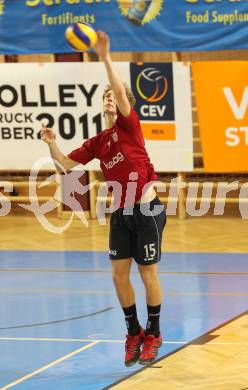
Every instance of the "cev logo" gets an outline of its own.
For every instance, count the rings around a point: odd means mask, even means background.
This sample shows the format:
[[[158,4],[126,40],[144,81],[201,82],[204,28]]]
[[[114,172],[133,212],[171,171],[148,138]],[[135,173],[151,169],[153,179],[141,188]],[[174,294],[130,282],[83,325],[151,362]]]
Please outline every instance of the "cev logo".
[[[141,71],[138,76],[136,82],[136,87],[137,91],[142,99],[143,99],[150,103],[153,103],[161,101],[165,96],[168,90],[168,82],[165,76],[161,74],[161,72],[155,68],[150,67],[152,68],[147,68]],[[149,97],[144,93],[144,89],[147,84],[147,88],[151,89],[151,83],[152,85],[152,92]]]

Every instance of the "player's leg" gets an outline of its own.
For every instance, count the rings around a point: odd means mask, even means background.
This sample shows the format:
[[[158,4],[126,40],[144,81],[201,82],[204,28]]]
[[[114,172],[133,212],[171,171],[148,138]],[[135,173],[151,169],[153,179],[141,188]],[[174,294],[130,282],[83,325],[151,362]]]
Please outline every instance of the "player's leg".
[[[142,215],[136,214],[137,233],[136,252],[135,259],[138,264],[139,271],[146,291],[146,298],[148,317],[145,334],[146,335],[142,352],[139,361],[140,364],[148,364],[155,360],[158,352],[158,349],[162,342],[162,338],[160,334],[160,328],[159,324],[162,299],[162,291],[158,275],[158,268],[157,264],[160,259],[161,253],[161,247],[162,235],[166,220],[164,209],[159,215]],[[150,205],[152,209],[155,204],[161,205],[161,203],[157,197]]]
[[[146,290],[146,299],[148,314],[148,319],[146,329],[146,334],[153,334],[157,336],[160,335],[159,319],[160,313],[160,309],[162,301],[162,291],[160,281],[158,275],[158,267],[156,263],[151,265],[138,265],[139,271]]]
[[[128,332],[126,340],[125,351],[125,362],[126,366],[130,366],[136,363],[140,355],[140,348],[143,342],[144,336],[144,331],[140,326],[137,315],[134,290],[130,280],[130,274],[132,259],[132,236],[130,231],[123,224],[121,211],[117,210],[111,217],[110,228],[109,252],[112,265],[112,274],[113,280],[119,301],[122,307],[124,314]]]
[[[113,280],[119,301],[122,307],[125,317],[126,324],[127,326],[128,334],[132,336],[139,334],[140,330],[140,325],[138,320],[137,315],[135,300],[135,295],[133,287],[130,280],[130,272],[132,259],[121,259],[112,261],[112,274]]]
[[[128,258],[127,259],[113,260],[112,263],[112,276],[115,287],[119,301],[122,307],[129,307],[135,304],[135,295],[133,287],[130,281],[130,274],[132,259]]]
[[[113,260],[112,263],[112,272],[113,280],[119,301],[122,307],[124,314],[128,333],[126,337],[125,352],[125,365],[130,366],[136,363],[140,356],[140,349],[144,339],[144,331],[141,327],[138,320],[135,301],[135,295],[133,287],[130,281],[130,273],[132,258],[127,259]]]
[[[140,354],[139,363],[144,365],[148,364],[152,362],[156,359],[158,353],[158,349],[162,343],[162,338],[160,332],[160,314],[162,299],[162,291],[157,271],[157,264],[153,264],[151,265],[139,265],[139,269],[141,277],[145,287],[146,293],[146,297],[148,317],[146,326],[144,343],[142,353]]]

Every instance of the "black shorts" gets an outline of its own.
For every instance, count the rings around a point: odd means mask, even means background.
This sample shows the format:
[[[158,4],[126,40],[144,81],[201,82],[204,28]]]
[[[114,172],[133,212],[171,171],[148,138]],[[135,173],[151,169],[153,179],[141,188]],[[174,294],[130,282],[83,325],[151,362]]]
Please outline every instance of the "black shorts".
[[[149,203],[135,204],[132,210],[120,208],[111,215],[110,225],[109,248],[109,256],[111,260],[133,258],[138,264],[147,265],[156,263],[160,260],[161,254],[161,247],[162,235],[166,220],[166,216],[163,205],[157,196],[156,198]],[[158,215],[152,215],[157,212],[153,208],[158,204],[162,210]],[[124,215],[128,213],[126,212],[133,213],[133,215]]]

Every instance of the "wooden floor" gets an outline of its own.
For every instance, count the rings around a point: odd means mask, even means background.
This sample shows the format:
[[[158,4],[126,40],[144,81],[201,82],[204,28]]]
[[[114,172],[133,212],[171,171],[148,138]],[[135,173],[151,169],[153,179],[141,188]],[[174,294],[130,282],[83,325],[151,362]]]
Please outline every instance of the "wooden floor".
[[[144,370],[112,388],[116,390],[130,390],[134,389],[139,390],[191,390],[195,389],[200,390],[244,390],[248,388],[248,333],[247,329],[248,317],[248,313],[213,332],[209,334],[210,340],[199,339],[196,344],[191,344],[172,355],[157,362],[155,366]]]
[[[60,234],[56,234],[48,232],[41,226],[35,217],[11,216],[0,217],[0,228],[1,234],[0,249],[39,250],[64,250],[68,249],[73,250],[93,250],[106,251],[108,248],[108,232],[109,226],[100,226],[97,220],[89,220],[89,227],[84,226],[82,222],[75,217],[71,226],[64,232]],[[233,218],[220,217],[198,218],[191,218],[181,221],[174,217],[168,219],[167,225],[164,232],[162,251],[173,252],[227,252],[248,253],[248,242],[247,238],[248,226],[248,220],[243,220],[237,217]],[[55,216],[48,219],[55,226],[61,226],[65,225],[67,221],[63,220],[58,220]]]

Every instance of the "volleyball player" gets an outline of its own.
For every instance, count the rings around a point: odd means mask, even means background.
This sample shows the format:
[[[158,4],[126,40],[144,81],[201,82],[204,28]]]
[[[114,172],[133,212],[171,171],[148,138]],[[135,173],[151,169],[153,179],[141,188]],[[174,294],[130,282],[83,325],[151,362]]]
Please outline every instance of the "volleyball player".
[[[86,164],[94,158],[98,158],[106,181],[117,181],[122,187],[119,208],[112,213],[110,223],[109,246],[109,254],[112,264],[112,275],[118,298],[123,310],[128,331],[125,347],[125,366],[130,366],[139,361],[140,364],[148,364],[154,361],[162,341],[159,323],[162,293],[158,275],[157,263],[160,259],[162,234],[166,219],[164,209],[157,215],[152,214],[153,207],[161,204],[152,186],[146,186],[150,182],[156,179],[156,174],[147,154],[138,116],[133,107],[135,100],[131,91],[122,83],[118,74],[115,69],[110,56],[110,48],[109,37],[103,32],[98,32],[98,41],[95,47],[96,53],[105,66],[110,85],[105,89],[103,96],[103,106],[106,129],[83,143],[83,145],[66,156],[57,147],[53,131],[44,127],[41,132],[42,138],[49,146],[50,152],[53,159],[59,161],[67,171],[79,163]],[[133,260],[138,264],[139,272],[145,288],[148,317],[145,331],[140,325],[137,314],[135,300],[135,293],[130,280],[131,265]],[[138,183],[135,193],[128,191],[128,185],[132,182]]]

